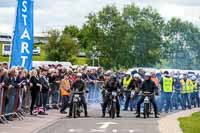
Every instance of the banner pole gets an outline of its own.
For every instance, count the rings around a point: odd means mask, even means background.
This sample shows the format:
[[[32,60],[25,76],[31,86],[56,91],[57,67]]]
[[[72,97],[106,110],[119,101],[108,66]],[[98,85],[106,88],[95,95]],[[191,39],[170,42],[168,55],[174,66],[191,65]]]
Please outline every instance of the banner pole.
[[[11,41],[10,52],[8,65],[10,69],[11,65],[11,63],[10,65],[11,59],[12,51],[13,37],[15,32],[14,32],[16,24],[17,11],[18,7],[18,0],[16,0],[15,13],[14,18],[15,16],[14,21],[13,27],[12,30]]]

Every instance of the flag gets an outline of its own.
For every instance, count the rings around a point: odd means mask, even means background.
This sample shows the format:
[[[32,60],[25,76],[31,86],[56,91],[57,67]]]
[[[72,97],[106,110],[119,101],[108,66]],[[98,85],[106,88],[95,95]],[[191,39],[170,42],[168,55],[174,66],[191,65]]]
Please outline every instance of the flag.
[[[32,54],[34,42],[34,38],[33,17],[33,10],[34,0],[18,0],[18,2],[16,14],[15,26],[14,33],[12,41],[12,47],[11,56],[10,67],[19,66],[21,66],[28,70],[31,70],[32,68]]]

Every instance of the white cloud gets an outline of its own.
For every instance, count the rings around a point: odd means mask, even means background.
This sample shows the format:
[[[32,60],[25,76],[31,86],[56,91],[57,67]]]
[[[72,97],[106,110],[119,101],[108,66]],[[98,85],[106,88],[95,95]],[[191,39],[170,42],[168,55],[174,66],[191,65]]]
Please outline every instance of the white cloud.
[[[141,7],[145,6],[150,5],[154,8],[156,8],[165,19],[168,19],[174,16],[182,18],[182,19],[191,21],[196,24],[200,24],[199,18],[200,14],[200,0],[35,0],[35,9],[34,14],[35,14],[34,18],[35,22],[35,32],[41,32],[53,27],[57,27],[61,28],[67,25],[73,24],[81,26],[85,21],[85,17],[91,12],[96,12],[102,9],[106,5],[111,4],[115,4],[120,10],[125,4],[129,4],[134,2]],[[12,32],[12,29],[14,21],[16,2],[16,0],[0,0],[0,32]]]

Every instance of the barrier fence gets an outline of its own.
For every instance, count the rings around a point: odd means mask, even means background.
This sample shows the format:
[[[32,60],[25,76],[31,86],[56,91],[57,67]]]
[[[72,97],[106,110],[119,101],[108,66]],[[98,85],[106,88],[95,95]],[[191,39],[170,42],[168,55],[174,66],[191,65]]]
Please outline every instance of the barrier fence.
[[[31,89],[26,86],[25,86],[22,88],[18,87],[18,88],[11,87],[7,89],[1,87],[0,90],[0,122],[6,124],[4,123],[8,123],[8,119],[12,119],[14,117],[20,119],[18,120],[23,120],[26,111],[27,113],[31,110],[29,110],[31,103]],[[102,100],[101,91],[101,87],[103,84],[103,82],[101,81],[97,81],[95,82],[86,82],[86,88],[89,92],[86,96],[87,102],[90,104],[96,103],[100,103]],[[48,108],[55,105],[61,105],[61,98],[60,94],[59,89],[53,92],[49,92],[47,99],[47,106]],[[36,101],[35,106],[36,107],[40,105],[41,107],[41,93],[38,93],[38,96]]]

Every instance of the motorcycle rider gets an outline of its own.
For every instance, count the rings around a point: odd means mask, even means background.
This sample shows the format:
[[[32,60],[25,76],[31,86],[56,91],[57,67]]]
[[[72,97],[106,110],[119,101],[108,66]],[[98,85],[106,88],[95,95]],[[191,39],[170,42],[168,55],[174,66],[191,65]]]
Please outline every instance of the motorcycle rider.
[[[86,88],[85,82],[82,80],[82,75],[81,73],[77,73],[76,78],[76,79],[72,85],[70,90],[73,91],[80,92],[84,92]],[[81,104],[83,105],[84,109],[85,117],[88,117],[87,106],[86,100],[84,94],[84,93],[80,95],[81,99]],[[71,100],[70,104],[69,117],[72,117],[72,113],[73,103],[72,99],[73,101],[73,94]]]
[[[133,78],[130,84],[131,91],[134,91],[134,94],[131,94],[130,97],[131,100],[130,105],[130,110],[133,111],[133,108],[137,106],[136,105],[139,97],[138,93],[139,95],[139,91],[140,89],[142,84],[142,80],[140,79],[140,75],[137,73],[136,72],[133,76]]]
[[[120,85],[118,81],[117,80],[115,75],[111,75],[110,80],[105,84],[105,88],[103,88],[107,91],[106,92],[105,96],[103,100],[102,113],[102,117],[105,117],[106,110],[107,106],[111,99],[110,100],[110,96],[111,96],[113,91],[118,92],[118,90],[120,87]],[[116,101],[117,107],[116,105],[117,113],[117,117],[120,117],[120,106],[118,97],[117,97]]]
[[[154,110],[155,114],[155,118],[158,118],[158,111],[157,106],[155,100],[154,93],[155,93],[157,88],[155,84],[151,79],[151,74],[147,72],[146,74],[145,72],[145,78],[144,82],[143,82],[141,87],[140,90],[143,94],[146,90],[146,92],[150,92],[151,94],[150,101],[153,105]],[[143,102],[144,102],[145,97],[146,96],[142,95],[137,104],[137,111],[138,115],[135,117],[139,118],[140,116],[140,107]]]

